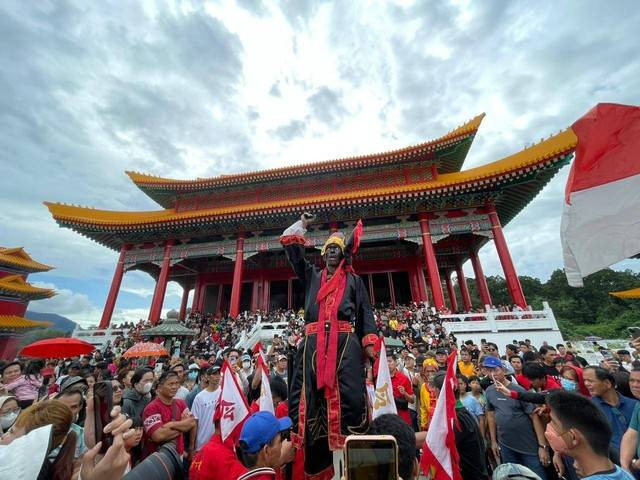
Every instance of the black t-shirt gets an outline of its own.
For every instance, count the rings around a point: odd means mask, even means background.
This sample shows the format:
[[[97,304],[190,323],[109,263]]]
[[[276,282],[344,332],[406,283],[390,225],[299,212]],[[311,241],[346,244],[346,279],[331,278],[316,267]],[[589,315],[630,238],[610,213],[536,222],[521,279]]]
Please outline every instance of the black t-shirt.
[[[478,423],[474,416],[464,406],[456,409],[460,431],[454,426],[456,446],[460,457],[460,469],[463,480],[469,480],[486,479],[487,475],[486,462],[484,441],[481,435]]]
[[[546,375],[548,375],[554,377],[559,377],[559,373],[556,367],[552,365],[552,367],[544,363],[542,364],[545,370]]]

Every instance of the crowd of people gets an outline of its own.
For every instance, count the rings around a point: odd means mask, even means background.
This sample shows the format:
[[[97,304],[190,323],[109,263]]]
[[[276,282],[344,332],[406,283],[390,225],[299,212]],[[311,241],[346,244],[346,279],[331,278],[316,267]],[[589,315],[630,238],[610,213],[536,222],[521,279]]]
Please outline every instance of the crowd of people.
[[[191,340],[173,345],[172,356],[137,361],[124,358],[121,354],[138,339],[142,325],[129,325],[130,335],[87,356],[62,359],[18,359],[0,365],[0,451],[44,425],[52,425],[51,438],[39,477],[57,480],[148,476],[156,462],[174,466],[170,478],[211,479],[280,478],[304,478],[299,465],[300,452],[289,439],[289,389],[292,359],[303,335],[304,320],[301,312],[281,311],[241,315],[236,319],[190,314],[185,324],[199,333]],[[398,347],[388,349],[388,362],[397,414],[370,418],[369,433],[393,435],[399,445],[399,475],[404,479],[417,478],[419,450],[423,447],[443,384],[450,351],[457,349],[456,436],[462,478],[603,479],[640,478],[640,360],[640,340],[631,341],[629,350],[603,351],[598,365],[589,365],[569,344],[533,346],[529,340],[514,341],[503,349],[491,342],[460,341],[445,330],[438,316],[424,304],[374,309],[374,316],[379,335],[401,341]],[[220,373],[226,361],[231,366],[252,413],[238,436],[221,441]],[[265,351],[274,413],[259,411],[262,377],[257,370],[259,352],[255,349],[238,350],[234,345],[259,322],[286,322],[284,334],[275,338]],[[366,362],[367,386],[371,391],[377,374],[375,362]],[[104,419],[104,405],[108,405],[112,419]]]

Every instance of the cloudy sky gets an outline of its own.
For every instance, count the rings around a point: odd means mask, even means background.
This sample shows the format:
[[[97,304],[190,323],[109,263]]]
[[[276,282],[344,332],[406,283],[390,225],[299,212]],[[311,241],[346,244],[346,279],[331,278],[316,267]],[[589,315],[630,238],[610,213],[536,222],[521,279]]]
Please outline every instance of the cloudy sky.
[[[158,207],[129,181],[125,169],[178,178],[209,176],[394,149],[440,136],[481,112],[487,113],[467,160],[467,168],[496,160],[566,127],[598,102],[640,103],[640,10],[636,1],[519,2],[515,1],[309,1],[305,0],[196,2],[115,1],[84,2],[7,0],[0,3],[0,166],[0,246],[24,246],[36,259],[58,267],[52,272],[31,276],[32,281],[57,288],[59,296],[31,304],[33,310],[55,312],[90,325],[99,318],[118,255],[54,223],[41,201],[58,201],[118,210],[152,210]],[[561,265],[559,227],[567,168],[505,230],[519,273],[544,278]],[[115,313],[116,320],[146,317],[155,283],[144,272],[126,274]],[[488,244],[481,252],[487,274],[501,273],[495,250]],[[170,283],[164,310],[179,306],[181,288]]]

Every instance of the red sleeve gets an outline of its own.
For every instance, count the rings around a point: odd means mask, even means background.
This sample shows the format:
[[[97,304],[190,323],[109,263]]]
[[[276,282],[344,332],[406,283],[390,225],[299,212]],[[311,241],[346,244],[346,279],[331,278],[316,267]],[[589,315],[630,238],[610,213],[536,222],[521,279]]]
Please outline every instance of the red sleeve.
[[[162,419],[161,410],[157,402],[152,402],[143,410],[143,425],[145,433],[149,438],[157,429],[161,428],[164,423]]]
[[[250,415],[254,415],[253,414],[258,412],[259,410],[259,405],[255,399],[251,404],[249,410]]]

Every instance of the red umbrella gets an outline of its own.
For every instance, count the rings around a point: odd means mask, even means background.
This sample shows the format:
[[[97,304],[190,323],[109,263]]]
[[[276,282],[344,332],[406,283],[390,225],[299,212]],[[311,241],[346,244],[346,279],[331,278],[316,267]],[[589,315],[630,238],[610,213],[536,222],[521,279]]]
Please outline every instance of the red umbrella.
[[[122,356],[126,358],[151,357],[167,356],[169,353],[162,345],[151,342],[142,342],[134,345],[126,351]]]
[[[25,356],[43,358],[63,358],[87,354],[95,350],[95,346],[85,341],[79,339],[62,337],[58,338],[54,338],[37,341],[24,347],[21,351],[21,355]]]

